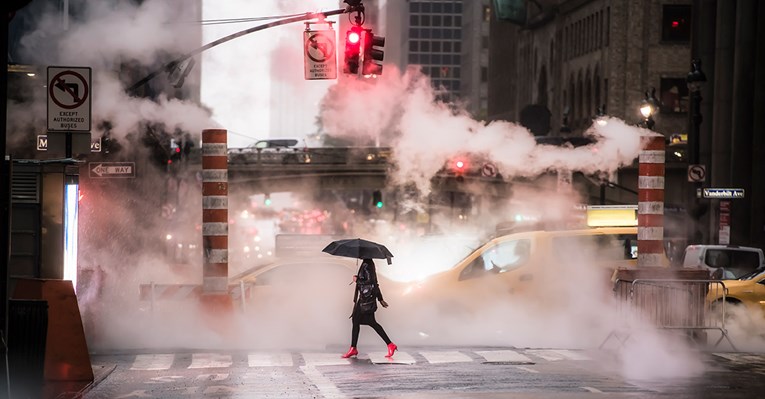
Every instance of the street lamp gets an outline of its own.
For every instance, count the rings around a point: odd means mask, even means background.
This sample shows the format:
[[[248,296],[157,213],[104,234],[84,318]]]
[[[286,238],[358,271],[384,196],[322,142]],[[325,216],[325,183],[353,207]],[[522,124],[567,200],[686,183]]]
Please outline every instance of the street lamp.
[[[688,139],[690,152],[690,164],[699,164],[699,155],[700,127],[702,120],[701,110],[700,106],[702,99],[701,90],[707,81],[705,74],[701,69],[701,59],[695,59],[691,61],[691,70],[688,74],[686,80],[691,98],[691,111],[692,133]]]
[[[644,119],[644,123],[645,127],[652,130],[655,123],[653,116],[657,111],[659,103],[655,96],[655,88],[652,88],[650,92],[648,91],[645,92],[645,96],[641,103],[639,110]]]
[[[702,102],[701,90],[706,82],[707,78],[701,68],[701,59],[693,59],[691,62],[691,70],[688,74],[686,80],[690,95],[691,109],[690,115],[691,129],[691,133],[688,137],[689,163],[689,168],[700,163],[700,126],[702,121],[701,108],[701,100]],[[704,233],[698,229],[697,225],[705,212],[704,207],[700,206],[698,197],[694,195],[696,190],[690,190],[689,195],[689,209],[693,218],[697,223],[689,224],[688,239],[687,244],[696,244],[703,243],[704,239]],[[698,190],[702,182],[699,181],[694,184]]]

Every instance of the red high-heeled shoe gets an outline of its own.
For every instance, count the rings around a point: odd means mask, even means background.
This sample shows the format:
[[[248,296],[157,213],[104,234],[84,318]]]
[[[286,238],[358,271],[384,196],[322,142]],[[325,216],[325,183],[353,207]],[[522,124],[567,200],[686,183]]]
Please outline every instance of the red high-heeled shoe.
[[[397,347],[394,343],[391,343],[387,345],[388,350],[388,355],[387,353],[386,357],[392,357],[394,353],[397,349]]]
[[[344,358],[348,358],[352,356],[354,356],[358,354],[356,347],[351,346],[347,353],[346,353],[340,357]]]

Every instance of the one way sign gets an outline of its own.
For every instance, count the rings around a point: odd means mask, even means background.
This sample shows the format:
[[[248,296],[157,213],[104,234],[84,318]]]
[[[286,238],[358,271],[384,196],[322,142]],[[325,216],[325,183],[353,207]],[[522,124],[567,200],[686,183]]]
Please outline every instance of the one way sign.
[[[135,162],[103,162],[95,163],[91,162],[89,165],[89,178],[135,178]]]

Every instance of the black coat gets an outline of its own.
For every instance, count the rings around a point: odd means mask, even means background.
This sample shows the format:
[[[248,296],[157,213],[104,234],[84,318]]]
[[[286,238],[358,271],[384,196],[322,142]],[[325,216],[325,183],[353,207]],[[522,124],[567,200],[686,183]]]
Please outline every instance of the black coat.
[[[357,274],[356,287],[354,291],[354,308],[351,317],[354,321],[358,321],[361,324],[366,324],[374,321],[374,313],[377,309],[376,305],[373,311],[368,313],[360,311],[359,304],[360,288],[364,285],[373,285],[373,294],[377,302],[378,301],[384,301],[383,296],[379,286],[374,263],[365,261],[361,264]]]

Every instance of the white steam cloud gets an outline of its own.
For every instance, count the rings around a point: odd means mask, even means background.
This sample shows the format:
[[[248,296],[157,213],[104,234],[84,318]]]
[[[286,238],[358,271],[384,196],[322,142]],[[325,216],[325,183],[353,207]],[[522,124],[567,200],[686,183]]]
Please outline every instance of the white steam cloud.
[[[104,282],[88,287],[101,293],[100,299],[82,303],[92,348],[222,348],[315,349],[330,346],[345,347],[349,340],[352,287],[347,284],[354,269],[342,265],[339,274],[311,276],[307,284],[287,284],[284,289],[260,293],[250,301],[247,312],[236,313],[224,322],[209,319],[194,300],[158,303],[152,312],[147,301],[138,301],[138,285],[153,282],[162,284],[199,283],[201,255],[179,273],[164,257],[162,242],[142,247],[136,236],[153,242],[164,235],[164,223],[150,218],[158,204],[144,198],[155,196],[161,183],[146,181],[144,186],[127,186],[122,190],[91,186],[82,201],[125,205],[107,214],[93,206],[83,206],[83,236],[93,240],[81,243],[82,258],[105,269]],[[644,131],[612,118],[606,126],[595,125],[586,133],[596,140],[594,144],[576,148],[539,145],[526,129],[510,122],[478,122],[454,104],[440,102],[428,79],[414,69],[401,74],[387,64],[384,75],[373,81],[341,79],[324,98],[319,116],[326,131],[362,143],[374,140],[392,148],[396,165],[392,185],[415,184],[421,194],[430,192],[430,180],[450,157],[472,153],[496,164],[504,178],[535,177],[550,171],[566,170],[608,175],[637,158]],[[409,285],[386,281],[382,288],[391,308],[380,310],[378,318],[398,346],[431,344],[585,348],[596,347],[615,326],[608,279],[603,270],[591,270],[587,261],[597,255],[583,253],[554,253],[557,267],[535,276],[531,286],[537,294],[521,299],[495,280],[471,287],[449,304],[411,300],[401,294]],[[64,33],[51,28],[56,17],[44,18],[39,30],[25,38],[25,43],[41,64],[92,66],[94,71],[94,121],[111,121],[116,137],[126,137],[148,121],[195,132],[215,125],[208,111],[196,104],[166,97],[153,100],[126,96],[124,87],[142,76],[119,76],[119,60],[148,67],[158,66],[169,53],[184,53],[200,45],[186,29],[199,29],[178,23],[178,2],[154,0],[135,6],[123,2],[116,5],[90,2],[81,19]],[[468,215],[459,226],[452,220],[433,220],[455,234],[446,249],[421,237],[423,233],[391,223],[381,227],[359,216],[345,216],[357,225],[354,232],[387,244],[395,255],[393,268],[379,263],[380,275],[424,277],[449,268],[493,231],[495,224],[519,209],[534,214],[566,214],[581,198],[553,196],[548,186],[518,188],[513,197],[482,205],[487,212]],[[274,39],[270,34],[238,41],[249,48],[235,47],[241,56],[238,65],[219,60],[220,48],[205,54],[204,67],[217,71],[218,80],[208,86],[214,118],[238,131],[266,127],[269,116],[261,112],[270,107],[271,64],[262,70],[261,54],[272,52],[295,59],[284,50],[294,44]],[[683,344],[650,336],[625,349],[624,375],[631,378],[653,378],[671,375],[672,370],[683,370],[682,376],[696,375],[700,369],[698,360]],[[303,12],[310,7],[335,8],[337,1],[273,2],[269,13]],[[15,110],[10,119],[19,126],[40,124],[44,101],[42,96],[33,106]],[[240,8],[242,2],[215,2],[221,17],[262,14],[264,8]],[[201,208],[200,189],[192,183],[183,189],[175,187],[186,208],[196,211]],[[365,328],[360,339],[365,351],[384,348],[373,332]],[[230,200],[232,219],[250,202],[245,195]],[[47,49],[48,37],[63,35],[59,48]],[[202,216],[194,211],[186,222],[198,225]],[[305,272],[286,276],[291,283],[306,277]],[[295,196],[313,192],[316,188],[297,187]],[[407,208],[425,209],[416,197]],[[201,245],[199,233],[189,227],[188,232]],[[327,210],[338,203],[314,204]],[[229,270],[245,270],[247,265],[240,263]],[[295,88],[302,75],[288,84]],[[670,366],[671,370],[656,368],[656,364]],[[226,35],[220,31],[212,40]]]

